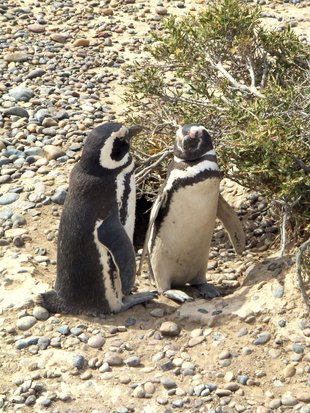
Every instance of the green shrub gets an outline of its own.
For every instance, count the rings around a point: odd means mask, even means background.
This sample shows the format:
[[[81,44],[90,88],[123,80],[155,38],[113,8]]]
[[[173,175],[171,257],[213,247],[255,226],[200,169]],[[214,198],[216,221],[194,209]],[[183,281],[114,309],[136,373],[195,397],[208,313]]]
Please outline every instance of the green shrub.
[[[191,123],[200,123],[205,125],[213,137],[221,167],[225,175],[245,186],[259,192],[285,206],[294,222],[302,228],[309,226],[310,193],[309,176],[310,167],[309,100],[309,46],[301,42],[289,27],[280,32],[263,28],[259,8],[238,0],[219,0],[198,14],[189,14],[184,17],[171,16],[163,24],[163,31],[151,33],[153,41],[149,48],[150,58],[142,63],[137,63],[127,68],[130,81],[126,99],[127,103],[133,110],[130,115],[130,120],[143,124],[147,129],[147,133],[135,142],[140,171],[170,147],[174,139],[176,124]],[[145,177],[139,181],[140,191],[153,196],[165,172],[167,164],[159,164]]]

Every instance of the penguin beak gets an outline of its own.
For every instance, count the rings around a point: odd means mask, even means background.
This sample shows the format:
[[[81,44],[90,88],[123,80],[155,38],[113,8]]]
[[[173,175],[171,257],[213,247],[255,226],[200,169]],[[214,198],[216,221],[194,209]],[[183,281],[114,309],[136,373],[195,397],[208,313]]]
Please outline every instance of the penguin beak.
[[[128,127],[128,133],[127,138],[129,139],[133,138],[133,137],[144,129],[143,126],[139,125],[135,125]]]

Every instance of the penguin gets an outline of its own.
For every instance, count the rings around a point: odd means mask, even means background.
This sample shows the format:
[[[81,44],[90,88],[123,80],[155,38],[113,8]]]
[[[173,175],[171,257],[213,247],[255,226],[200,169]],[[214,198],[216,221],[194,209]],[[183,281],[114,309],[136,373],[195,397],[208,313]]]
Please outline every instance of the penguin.
[[[167,178],[156,199],[151,210],[149,223],[138,273],[141,272],[142,264],[147,252],[150,266],[150,276],[156,284],[159,292],[172,299],[183,302],[192,298],[178,288],[189,284],[196,287],[203,298],[212,298],[220,295],[219,290],[206,282],[206,275],[210,245],[215,225],[216,217],[223,221],[224,226],[237,253],[241,254],[245,247],[245,235],[241,224],[235,212],[220,194],[220,184],[221,176],[211,138],[205,127],[197,124],[187,124],[177,130],[174,148],[174,157],[168,168]]]
[[[107,123],[93,129],[86,140],[80,160],[74,167],[70,175],[68,192],[64,205],[59,227],[57,253],[57,275],[54,289],[40,295],[39,303],[51,312],[93,315],[98,315],[123,311],[135,305],[153,299],[156,293],[151,292],[129,295],[135,282],[136,269],[135,256],[132,242],[135,216],[135,197],[134,162],[130,152],[130,139],[143,128],[139,126],[126,127],[119,123]]]

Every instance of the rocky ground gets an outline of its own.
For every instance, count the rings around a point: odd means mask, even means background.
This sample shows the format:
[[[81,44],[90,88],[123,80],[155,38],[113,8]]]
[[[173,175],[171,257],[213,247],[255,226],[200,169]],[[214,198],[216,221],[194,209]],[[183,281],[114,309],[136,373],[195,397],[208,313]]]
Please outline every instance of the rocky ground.
[[[153,0],[71,1],[2,0],[0,7],[0,131],[0,207],[0,409],[7,411],[120,413],[133,412],[228,412],[310,412],[310,328],[309,317],[296,284],[293,254],[280,259],[277,248],[278,234],[277,217],[273,215],[264,199],[228,181],[223,182],[224,195],[236,208],[246,227],[248,246],[242,257],[235,256],[220,225],[216,229],[211,253],[208,278],[222,288],[224,297],[209,301],[197,299],[181,306],[163,297],[119,315],[98,318],[51,315],[45,309],[24,304],[34,295],[51,287],[55,278],[57,228],[67,188],[69,171],[79,158],[85,136],[92,127],[113,119],[122,120],[127,109],[121,99],[127,80],[121,67],[135,58],[145,58],[144,46],[149,42],[149,30],[160,28],[162,18],[169,13],[187,13],[203,7],[203,0],[157,2]],[[280,29],[289,24],[305,42],[309,40],[310,2],[298,0],[288,2],[259,0],[264,8],[264,24]],[[136,284],[139,290],[152,289],[145,272]]]

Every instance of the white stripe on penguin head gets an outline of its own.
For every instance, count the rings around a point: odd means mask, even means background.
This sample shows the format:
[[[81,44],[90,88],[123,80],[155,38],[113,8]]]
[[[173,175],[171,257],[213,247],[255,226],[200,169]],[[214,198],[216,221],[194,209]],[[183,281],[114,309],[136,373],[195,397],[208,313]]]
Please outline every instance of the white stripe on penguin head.
[[[100,152],[99,162],[102,167],[108,169],[115,169],[120,167],[126,164],[129,159],[130,156],[129,151],[121,160],[117,161],[113,160],[111,157],[114,142],[116,138],[121,138],[125,137],[128,132],[128,129],[124,126],[123,126],[117,131],[112,133],[110,137],[106,140]]]

